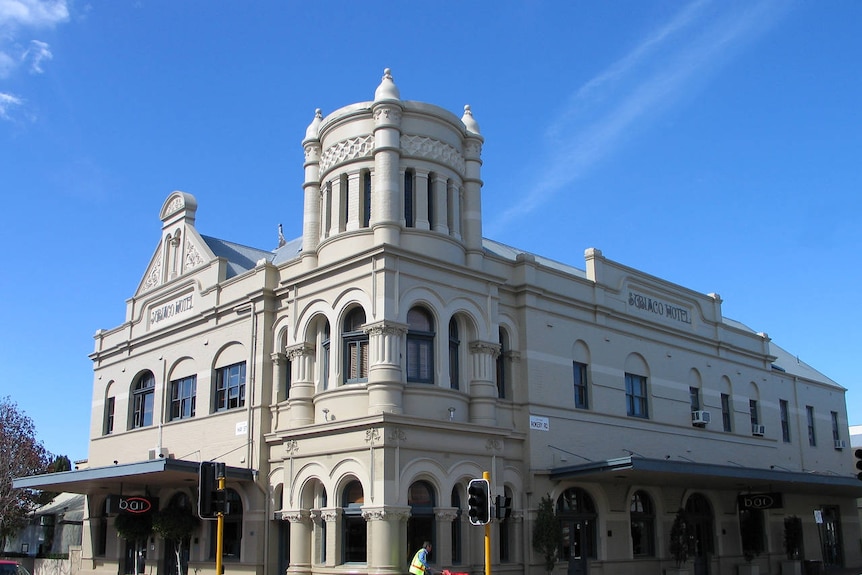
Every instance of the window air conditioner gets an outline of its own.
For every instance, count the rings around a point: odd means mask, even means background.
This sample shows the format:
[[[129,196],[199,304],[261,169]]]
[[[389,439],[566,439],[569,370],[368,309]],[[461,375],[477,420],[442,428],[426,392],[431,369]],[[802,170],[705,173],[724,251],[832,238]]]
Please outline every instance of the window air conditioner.
[[[711,422],[710,412],[702,410],[691,411],[691,417],[692,425],[702,427]]]
[[[757,436],[763,436],[765,433],[765,426],[763,425],[756,424],[752,424],[752,435]]]
[[[154,460],[158,458],[167,458],[169,454],[169,449],[162,447],[164,448],[157,448],[149,449],[148,454],[148,460]]]
[[[845,440],[838,439],[834,440],[834,447],[836,450],[840,450],[845,448],[847,447],[846,440]]]

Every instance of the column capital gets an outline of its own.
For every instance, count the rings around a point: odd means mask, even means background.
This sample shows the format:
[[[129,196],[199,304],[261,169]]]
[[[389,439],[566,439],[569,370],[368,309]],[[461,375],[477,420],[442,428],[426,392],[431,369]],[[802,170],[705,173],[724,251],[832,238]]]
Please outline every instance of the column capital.
[[[371,507],[363,506],[362,511],[362,516],[368,521],[400,521],[409,519],[411,515],[411,507],[405,507],[386,506],[376,507]]]
[[[306,342],[286,347],[287,357],[292,360],[301,357],[314,355],[315,347],[311,344]]]
[[[286,510],[282,511],[282,519],[288,521],[293,524],[298,523],[305,523],[309,522],[311,518],[309,510],[299,509],[301,510]]]

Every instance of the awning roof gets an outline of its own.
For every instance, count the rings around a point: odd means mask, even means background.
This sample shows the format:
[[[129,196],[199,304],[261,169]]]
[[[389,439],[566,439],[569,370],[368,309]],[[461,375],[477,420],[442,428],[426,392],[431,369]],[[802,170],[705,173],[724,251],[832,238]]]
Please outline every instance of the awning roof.
[[[818,472],[800,472],[777,469],[764,469],[647,458],[634,456],[550,469],[549,479],[557,480],[572,479],[602,481],[616,480],[653,485],[676,485],[691,486],[696,483],[697,487],[739,490],[780,490],[785,492],[856,497],[862,497],[862,482],[854,477]]]
[[[45,474],[14,479],[13,488],[47,489],[51,491],[90,494],[107,493],[123,489],[130,489],[158,486],[174,486],[198,482],[200,462],[163,458],[148,461]],[[254,471],[246,468],[226,467],[226,479],[238,481],[254,481]]]

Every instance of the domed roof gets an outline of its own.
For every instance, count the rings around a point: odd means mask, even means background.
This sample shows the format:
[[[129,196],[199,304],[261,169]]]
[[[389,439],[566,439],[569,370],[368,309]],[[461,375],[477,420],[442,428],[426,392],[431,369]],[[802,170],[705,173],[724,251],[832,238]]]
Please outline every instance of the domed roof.
[[[377,102],[387,100],[400,100],[400,93],[393,80],[390,69],[386,68],[380,84],[375,91],[374,101]]]
[[[470,105],[464,105],[464,113],[461,119],[467,130],[469,132],[476,135],[481,135],[480,129],[478,124],[473,117]]]
[[[314,118],[307,128],[306,133],[305,140],[318,139],[319,135],[319,128],[322,121],[322,111],[319,107],[315,110],[315,114]]]

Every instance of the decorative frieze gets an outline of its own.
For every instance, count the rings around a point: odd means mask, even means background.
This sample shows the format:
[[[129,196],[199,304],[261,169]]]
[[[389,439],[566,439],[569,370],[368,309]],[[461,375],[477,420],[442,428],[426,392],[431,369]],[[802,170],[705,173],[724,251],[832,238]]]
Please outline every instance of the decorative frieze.
[[[452,146],[444,142],[426,136],[410,135],[402,135],[400,139],[400,143],[402,155],[428,160],[443,164],[449,167],[463,177],[465,170],[465,160],[458,150]]]
[[[204,260],[197,250],[194,244],[187,240],[186,243],[186,254],[184,268],[186,270],[192,269],[204,263]]]
[[[143,287],[141,291],[145,292],[161,284],[162,268],[162,255],[159,254],[146,279]]]
[[[332,167],[346,161],[362,158],[371,158],[374,150],[374,134],[366,134],[368,135],[359,136],[341,141],[329,147],[324,151],[320,160],[320,168],[321,172],[325,172]]]

